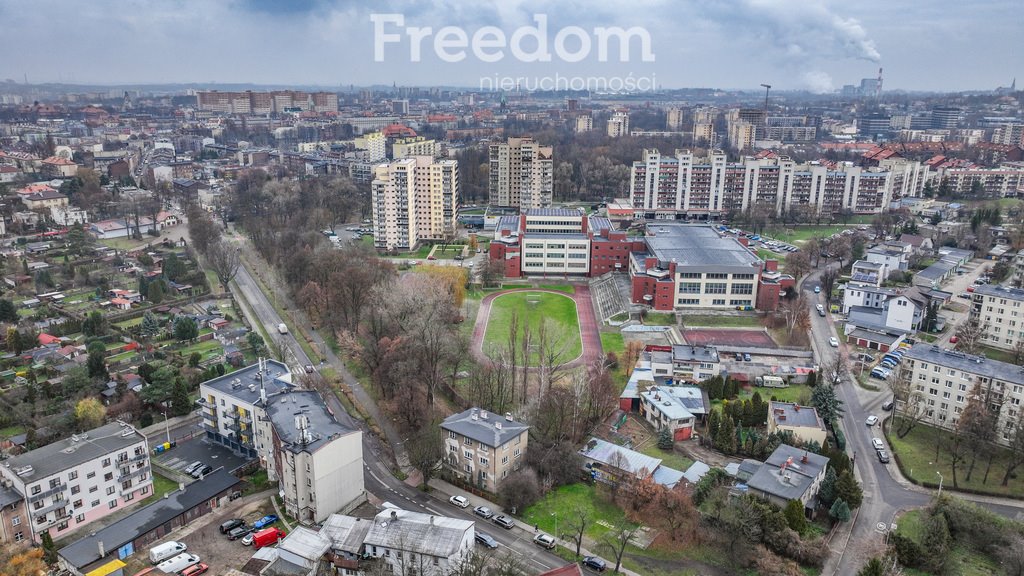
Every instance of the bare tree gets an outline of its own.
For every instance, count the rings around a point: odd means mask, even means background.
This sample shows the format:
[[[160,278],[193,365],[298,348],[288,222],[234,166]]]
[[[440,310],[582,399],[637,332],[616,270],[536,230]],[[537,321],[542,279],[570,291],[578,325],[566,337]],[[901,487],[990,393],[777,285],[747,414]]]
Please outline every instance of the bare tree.
[[[283,338],[278,335],[272,335],[267,343],[267,348],[272,358],[281,362],[286,362],[288,349]]]
[[[806,296],[800,294],[797,298],[785,301],[781,307],[781,312],[786,322],[787,328],[787,339],[792,342],[796,329],[805,332],[810,328],[810,315],[809,308],[810,304]]]
[[[839,270],[835,268],[831,268],[827,267],[822,273],[820,279],[821,288],[827,303],[831,301],[831,296],[839,277]]]
[[[984,456],[988,453],[993,453],[991,444],[997,433],[996,427],[998,422],[997,416],[989,408],[991,393],[991,381],[986,386],[979,380],[974,385],[968,395],[966,403],[958,421],[957,425],[963,435],[970,454],[970,459],[965,479],[969,482],[979,455]],[[991,456],[988,463],[990,468],[991,462]]]
[[[561,334],[557,326],[549,319],[543,319],[537,327],[537,373],[541,392],[548,388],[557,380],[568,362],[573,359],[566,357],[569,347],[569,341]]]
[[[218,278],[224,291],[228,291],[228,285],[236,275],[240,266],[240,262],[239,251],[236,247],[230,246],[221,239],[208,247],[207,258],[210,266]]]
[[[787,273],[791,274],[798,283],[801,277],[808,273],[812,268],[810,253],[805,249],[788,255],[785,262],[785,269]]]
[[[969,354],[976,354],[980,351],[982,339],[989,329],[988,321],[982,322],[974,317],[970,317],[957,327],[956,334],[958,340],[955,344],[956,350]]]
[[[1024,576],[1024,538],[1018,534],[1008,536],[1009,541],[999,548],[997,553],[1004,572],[1008,576]]]
[[[569,512],[564,525],[566,529],[564,536],[568,539],[575,543],[575,556],[579,557],[586,530],[590,524],[592,519],[592,510],[589,505],[577,504]]]
[[[626,547],[632,539],[639,531],[641,527],[640,525],[623,524],[625,525],[619,526],[605,534],[601,541],[604,546],[608,548],[615,560],[615,566],[614,571],[619,572]]]
[[[1002,486],[1007,486],[1010,479],[1013,475],[1017,468],[1024,464],[1024,411],[1019,411],[1016,422],[1012,422],[1012,433],[1009,440],[1008,449],[1008,457],[1006,463],[1006,470],[1001,483]]]
[[[910,370],[898,370],[893,373],[890,383],[894,396],[895,410],[899,417],[896,433],[899,438],[905,438],[923,418],[926,412],[922,402],[922,394],[913,383]]]

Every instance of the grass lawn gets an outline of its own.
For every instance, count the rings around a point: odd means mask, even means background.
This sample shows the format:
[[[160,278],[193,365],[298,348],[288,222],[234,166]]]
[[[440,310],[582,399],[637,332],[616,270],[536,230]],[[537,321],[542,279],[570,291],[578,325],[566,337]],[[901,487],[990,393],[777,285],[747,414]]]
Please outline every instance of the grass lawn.
[[[981,576],[999,573],[998,564],[988,557],[962,545],[956,545],[954,540],[954,547],[947,561],[947,569],[951,568],[949,572],[967,576]],[[923,537],[923,524],[925,517],[925,510],[912,510],[900,516],[897,520],[897,532],[920,544]],[[930,574],[927,572],[908,568],[905,572],[908,576]]]
[[[457,256],[463,254],[464,245],[460,244],[455,245],[448,245],[443,251],[440,246],[433,252],[433,256],[437,259],[441,260],[448,259],[453,259]]]
[[[681,471],[685,471],[693,464],[692,460],[674,451],[665,451],[658,448],[656,442],[652,442],[637,450],[644,454],[662,460],[662,465]]]
[[[767,249],[762,248],[758,248],[756,252],[759,258],[763,260],[776,260],[780,262],[780,264],[784,263],[785,259],[787,253],[779,253],[773,252]]]
[[[522,518],[527,524],[539,526],[540,530],[555,535],[566,532],[567,520],[575,509],[580,506],[589,508],[591,521],[586,531],[586,535],[594,539],[598,539],[610,530],[609,525],[615,526],[626,521],[621,509],[608,501],[604,495],[599,493],[595,486],[583,483],[563,486],[550,492],[541,500],[523,511]]]
[[[538,287],[542,289],[558,291],[570,294],[575,294],[575,286],[571,285],[563,284],[556,284],[552,285],[539,285]]]
[[[564,341],[563,361],[568,361],[580,356],[582,347],[575,302],[570,297],[554,294],[525,290],[501,295],[493,300],[485,334],[484,349],[485,353],[494,354],[503,349],[508,338],[513,313],[518,313],[519,327],[516,339],[521,342],[527,325],[535,336],[537,328],[542,321],[553,322],[555,330],[549,330],[549,336]],[[536,350],[532,350],[530,364],[537,365]]]
[[[758,329],[763,328],[760,317],[749,316],[683,315],[681,318],[682,324],[686,327],[717,327],[752,328]]]
[[[774,396],[778,401],[787,402],[798,402],[802,399],[810,398],[811,388],[805,385],[791,385],[786,388],[777,388],[751,387],[750,389],[740,388],[738,395],[738,400],[745,400],[751,398],[755,392],[759,392],[761,397],[764,401],[768,401]],[[722,400],[712,400],[713,406],[721,407]]]
[[[620,356],[625,350],[625,345],[624,338],[620,332],[601,332],[600,335],[603,353],[613,352]]]
[[[0,437],[8,438],[20,434],[25,433],[25,428],[21,426],[11,426],[4,428],[0,429]]]
[[[412,259],[416,259],[425,260],[429,254],[432,248],[432,245],[425,245],[420,247],[415,251],[398,253],[398,254],[392,256],[388,254],[387,258]]]
[[[1017,364],[1017,363],[1012,352],[981,345],[980,349],[981,353],[987,358],[992,359],[1011,364]]]
[[[161,474],[154,472],[153,475],[153,485],[152,494],[140,502],[143,506],[163,497],[164,493],[176,491],[179,488],[178,483],[161,475]]]
[[[800,244],[813,237],[827,237],[853,226],[851,225],[829,225],[821,226],[806,225],[802,226],[782,227],[775,229],[770,229],[766,233],[770,238],[791,244]]]
[[[934,486],[938,485],[938,472],[942,474],[944,489],[955,489],[953,485],[953,474],[947,450],[940,448],[938,460],[935,458],[937,440],[943,445],[949,445],[951,435],[946,431],[919,423],[905,438],[898,438],[895,432],[896,422],[887,428],[887,438],[904,474],[918,482]],[[1019,471],[1017,479],[1011,478],[1007,486],[1000,486],[1006,469],[1007,453],[1004,448],[996,448],[997,452],[993,461],[987,484],[983,482],[987,459],[979,457],[970,481],[965,480],[969,461],[957,465],[957,477],[959,486],[980,492],[998,495],[1024,496],[1024,482]]]
[[[186,357],[196,352],[205,353],[222,349],[221,343],[216,340],[207,340],[209,341],[199,342],[186,347],[180,350],[180,353]]]
[[[673,313],[661,313],[649,312],[643,317],[643,322],[645,325],[668,326],[672,326],[676,324],[676,315]]]
[[[115,323],[114,325],[124,329],[130,328],[139,325],[144,321],[144,317],[140,316],[140,317],[135,318],[121,322]]]

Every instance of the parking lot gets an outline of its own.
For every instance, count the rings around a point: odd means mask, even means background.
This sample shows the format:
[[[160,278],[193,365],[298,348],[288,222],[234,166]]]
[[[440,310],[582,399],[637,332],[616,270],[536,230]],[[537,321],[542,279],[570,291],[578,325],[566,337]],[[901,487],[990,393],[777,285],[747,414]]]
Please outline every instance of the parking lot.
[[[246,464],[249,460],[237,455],[227,448],[205,440],[200,437],[178,443],[176,447],[164,453],[153,456],[153,460],[162,467],[170,469],[187,476],[183,470],[196,461],[201,461],[215,469],[223,467],[230,472]]]

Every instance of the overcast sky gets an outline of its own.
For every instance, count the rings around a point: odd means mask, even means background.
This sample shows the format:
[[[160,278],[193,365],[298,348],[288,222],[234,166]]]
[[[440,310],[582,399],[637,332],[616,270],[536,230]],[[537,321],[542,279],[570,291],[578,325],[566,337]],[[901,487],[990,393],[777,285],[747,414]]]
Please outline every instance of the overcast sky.
[[[882,65],[887,89],[930,90],[988,89],[1006,85],[1019,73],[1024,81],[1024,16],[1020,0],[933,1],[929,2],[802,0],[504,0],[493,2],[457,0],[406,1],[296,0],[64,0],[0,0],[0,80],[91,83],[238,82],[339,86],[379,84],[480,86],[481,77],[653,77],[664,88],[693,87],[755,88],[764,81],[778,88],[824,91],[872,77]],[[546,17],[549,62],[521,62],[509,48],[483,47],[482,54],[503,54],[498,62],[485,62],[468,47],[461,62],[447,62],[438,56],[433,43],[441,27],[460,27],[470,39],[481,27],[496,26],[508,44],[519,27],[536,25],[537,14]],[[599,62],[597,27],[642,28],[649,36],[652,61],[643,61],[639,36],[634,38],[627,62],[620,61],[617,43],[611,41],[608,62]],[[374,14],[402,14],[405,28],[389,22],[381,30],[399,35],[400,41],[383,44],[383,61],[376,61]],[[581,52],[580,28],[592,46],[586,58],[572,63],[554,50],[555,36],[566,27],[565,52]],[[422,40],[420,62],[413,61],[408,27],[431,27],[433,33]],[[528,33],[521,45],[526,52],[536,53],[536,43]],[[494,30],[484,40],[496,40]]]

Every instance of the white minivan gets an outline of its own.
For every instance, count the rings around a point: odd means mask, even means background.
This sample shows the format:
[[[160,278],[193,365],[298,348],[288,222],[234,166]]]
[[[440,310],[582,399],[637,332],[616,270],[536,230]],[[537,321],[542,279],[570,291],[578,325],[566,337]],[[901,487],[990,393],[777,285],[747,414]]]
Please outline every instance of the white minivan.
[[[176,574],[189,567],[200,562],[200,557],[194,554],[184,553],[176,556],[157,565],[158,569],[167,574]]]
[[[152,547],[149,551],[149,558],[151,563],[156,564],[186,551],[188,547],[183,543],[175,541],[171,541]]]

